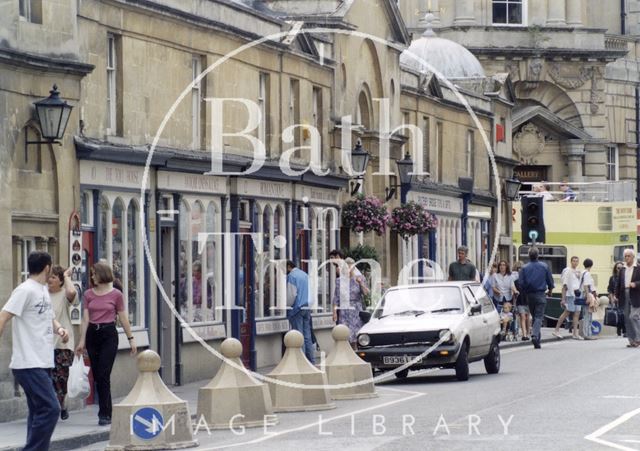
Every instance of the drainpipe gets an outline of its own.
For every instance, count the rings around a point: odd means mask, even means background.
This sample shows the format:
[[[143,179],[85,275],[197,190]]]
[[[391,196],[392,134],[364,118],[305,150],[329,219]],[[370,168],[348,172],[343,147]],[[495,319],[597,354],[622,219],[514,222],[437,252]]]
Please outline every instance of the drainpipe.
[[[625,35],[626,33],[626,4],[625,6],[626,1],[624,0],[620,0],[620,9],[621,7],[620,13],[621,35]]]
[[[635,94],[635,114],[636,136],[636,201],[637,209],[640,209],[640,85],[636,85]],[[640,236],[637,236],[636,245],[636,249],[638,249],[640,245]]]
[[[636,85],[635,96],[635,104],[636,138],[636,198],[637,208],[640,208],[640,85]]]

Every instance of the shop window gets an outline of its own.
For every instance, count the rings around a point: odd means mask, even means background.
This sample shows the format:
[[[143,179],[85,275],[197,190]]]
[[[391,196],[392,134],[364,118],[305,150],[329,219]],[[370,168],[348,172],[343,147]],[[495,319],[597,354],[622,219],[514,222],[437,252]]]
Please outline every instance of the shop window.
[[[274,315],[272,300],[273,292],[272,282],[272,266],[269,262],[271,255],[271,246],[272,228],[271,230],[272,213],[271,208],[267,206],[262,215],[262,252],[259,265],[261,277],[260,284],[262,297],[263,313],[264,318]]]
[[[204,260],[204,266],[205,270],[203,272],[206,276],[207,295],[208,297],[207,301],[208,305],[207,315],[209,320],[217,320],[221,305],[219,305],[219,297],[216,291],[217,286],[216,279],[216,270],[219,268],[216,261],[217,257],[217,248],[216,244],[217,238],[211,234],[216,233],[216,209],[213,203],[209,203],[206,216],[205,227],[207,235],[206,244],[206,257]]]
[[[110,205],[106,197],[102,196],[100,200],[100,223],[98,243],[98,258],[105,258],[110,261],[109,254],[109,246],[110,240],[108,234],[110,230],[109,222],[111,221],[111,216]]]
[[[123,265],[123,213],[124,209],[122,200],[117,199],[114,205],[112,216],[112,249],[111,260],[114,278],[122,285],[123,279],[123,275],[122,271]]]
[[[215,231],[215,208],[210,205],[206,210],[199,200],[190,205],[184,200],[180,207],[180,246],[179,285],[181,309],[181,314],[186,321],[190,323],[213,321],[215,317],[215,308],[214,301],[216,257],[215,252],[216,246],[214,237],[207,236],[206,233]]]
[[[125,286],[127,300],[129,320],[131,324],[140,324],[140,314],[139,309],[141,298],[139,297],[140,275],[137,268],[142,268],[142,264],[139,260],[140,253],[139,252],[140,235],[139,220],[139,210],[134,200],[131,200],[127,212],[127,253],[126,288]]]
[[[114,285],[121,289],[131,325],[135,327],[144,325],[144,314],[143,307],[144,303],[143,266],[141,247],[141,228],[138,203],[133,199],[125,197],[119,197],[111,204],[106,196],[101,196],[99,207],[98,242],[97,259],[106,259],[112,267],[114,278]],[[84,191],[82,197],[83,208],[90,203],[88,199],[92,199],[92,191]],[[86,225],[84,215],[81,222]]]
[[[187,283],[187,280],[191,280],[189,257],[189,243],[188,239],[189,235],[189,220],[190,212],[186,200],[180,203],[180,209],[179,216],[180,220],[179,229],[179,244],[180,250],[179,263],[180,303],[180,312],[182,317],[189,321],[189,300],[192,295],[191,289],[191,284]]]
[[[83,226],[93,226],[93,191],[88,190],[86,191],[82,191],[81,196],[81,203],[80,208],[81,222]]]

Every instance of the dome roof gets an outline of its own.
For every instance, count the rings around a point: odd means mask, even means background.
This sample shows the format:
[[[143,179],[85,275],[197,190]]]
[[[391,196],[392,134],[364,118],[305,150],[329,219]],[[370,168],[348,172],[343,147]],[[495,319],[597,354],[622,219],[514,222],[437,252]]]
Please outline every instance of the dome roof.
[[[403,66],[422,72],[424,71],[433,72],[424,62],[428,63],[432,68],[438,70],[444,77],[453,79],[466,78],[478,78],[485,77],[485,73],[479,61],[471,52],[461,45],[453,41],[437,37],[433,31],[428,16],[427,21],[427,29],[421,38],[413,41],[409,48],[401,54],[400,61]]]

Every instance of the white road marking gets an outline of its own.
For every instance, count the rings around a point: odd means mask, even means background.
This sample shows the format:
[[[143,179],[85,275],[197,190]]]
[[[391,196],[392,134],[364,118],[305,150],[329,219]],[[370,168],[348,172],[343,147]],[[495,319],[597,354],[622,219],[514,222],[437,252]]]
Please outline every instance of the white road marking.
[[[640,413],[640,408],[625,414],[613,421],[603,426],[591,434],[585,436],[585,439],[593,442],[613,448],[625,451],[638,451],[637,448],[631,448],[599,438],[611,430],[619,426]]]
[[[640,440],[637,440],[627,439],[625,440],[620,440],[621,442],[630,443],[640,443]]]
[[[278,432],[271,433],[255,439],[239,443],[234,443],[208,448],[201,448],[205,450],[213,450],[230,448],[248,445],[258,443],[288,434],[305,430],[343,418],[353,416],[370,411],[418,398],[426,395],[426,393],[422,393],[414,392],[413,395],[400,399],[391,401],[338,415],[301,426]]]

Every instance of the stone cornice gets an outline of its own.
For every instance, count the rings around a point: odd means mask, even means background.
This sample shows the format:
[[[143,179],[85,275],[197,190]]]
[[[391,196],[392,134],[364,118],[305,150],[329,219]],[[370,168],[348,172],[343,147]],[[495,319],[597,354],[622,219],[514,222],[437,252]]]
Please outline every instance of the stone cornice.
[[[65,58],[38,55],[4,47],[0,47],[0,63],[10,65],[40,72],[50,72],[76,75],[82,77],[92,72],[95,67],[94,65],[80,62],[71,59]]]
[[[627,50],[593,49],[553,48],[527,48],[505,47],[500,48],[494,47],[467,47],[475,56],[482,56],[492,58],[501,58],[508,59],[516,57],[525,58],[529,58],[533,57],[551,59],[564,59],[574,61],[577,59],[587,61],[591,61],[598,60],[606,62],[614,61],[627,55]]]

